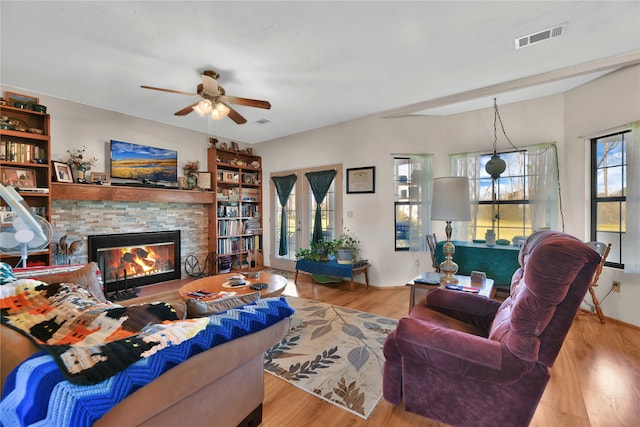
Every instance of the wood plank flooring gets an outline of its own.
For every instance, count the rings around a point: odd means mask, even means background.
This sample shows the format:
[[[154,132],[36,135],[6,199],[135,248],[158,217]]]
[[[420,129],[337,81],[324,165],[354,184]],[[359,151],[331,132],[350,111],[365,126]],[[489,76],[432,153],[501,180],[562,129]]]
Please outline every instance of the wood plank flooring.
[[[530,426],[539,427],[560,426],[575,427],[623,427],[640,426],[640,328],[608,320],[606,324],[600,324],[597,316],[587,313],[580,313],[576,318],[557,360],[551,370],[551,378]],[[265,394],[262,427],[363,426],[383,426],[387,427],[404,426],[439,426],[443,424],[406,412],[400,407],[395,407],[382,399],[369,418],[365,420],[303,391],[272,375],[265,373]],[[409,294],[409,289],[403,286],[387,289],[357,285],[352,291],[347,283],[327,285],[316,284],[307,274],[300,274],[296,285],[290,280],[283,294],[312,299],[397,319],[407,314]],[[166,290],[158,286],[157,291]]]

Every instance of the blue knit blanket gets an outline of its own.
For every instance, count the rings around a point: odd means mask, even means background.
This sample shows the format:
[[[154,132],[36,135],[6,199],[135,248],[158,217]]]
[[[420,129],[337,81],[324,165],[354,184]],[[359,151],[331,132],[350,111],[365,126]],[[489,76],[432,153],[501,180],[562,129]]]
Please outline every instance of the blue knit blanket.
[[[65,380],[53,357],[45,352],[37,353],[17,367],[7,378],[0,403],[0,419],[3,427],[26,426],[42,427],[57,426],[90,426],[117,404],[129,395],[150,382],[172,367],[194,355],[215,346],[266,328],[292,315],[294,311],[283,298],[267,298],[208,318],[209,322],[205,329],[192,338],[178,345],[168,347],[131,365],[126,369],[102,382],[90,386],[73,384]]]

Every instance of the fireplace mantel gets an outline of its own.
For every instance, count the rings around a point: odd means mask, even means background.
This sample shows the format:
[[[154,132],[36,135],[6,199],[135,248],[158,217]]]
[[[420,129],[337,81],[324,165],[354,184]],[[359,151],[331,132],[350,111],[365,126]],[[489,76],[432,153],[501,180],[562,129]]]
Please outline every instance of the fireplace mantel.
[[[51,196],[53,200],[79,200],[112,201],[155,202],[165,202],[196,203],[209,204],[214,203],[214,193],[209,191],[197,191],[136,187],[80,184],[55,183],[51,183]]]

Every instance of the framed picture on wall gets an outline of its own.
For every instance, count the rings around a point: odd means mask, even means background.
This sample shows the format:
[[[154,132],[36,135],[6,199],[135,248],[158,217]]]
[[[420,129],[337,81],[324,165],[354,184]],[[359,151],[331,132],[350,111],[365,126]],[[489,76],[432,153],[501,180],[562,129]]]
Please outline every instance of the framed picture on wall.
[[[70,167],[68,164],[61,162],[53,161],[52,164],[54,172],[54,177],[57,182],[73,183],[73,178]]]
[[[347,169],[346,186],[346,194],[363,193],[375,193],[375,169],[374,165],[369,167],[353,168]]]

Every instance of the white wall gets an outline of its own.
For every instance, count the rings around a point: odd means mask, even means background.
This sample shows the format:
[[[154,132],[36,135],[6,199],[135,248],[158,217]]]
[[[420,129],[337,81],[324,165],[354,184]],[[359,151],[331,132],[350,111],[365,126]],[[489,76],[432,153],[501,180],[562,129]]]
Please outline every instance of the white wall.
[[[493,107],[482,110],[443,117],[411,117],[392,119],[369,117],[263,143],[256,146],[263,157],[265,183],[270,173],[297,167],[315,166],[342,162],[344,168],[376,166],[376,194],[346,194],[343,187],[343,213],[353,211],[353,218],[344,218],[344,226],[355,232],[365,248],[362,255],[370,261],[370,282],[378,286],[396,286],[404,284],[419,271],[431,269],[428,253],[394,252],[393,186],[392,153],[433,153],[434,177],[449,175],[449,154],[483,150],[490,152],[493,140]],[[615,72],[563,94],[540,98],[525,102],[498,106],[507,134],[515,145],[522,146],[543,142],[558,142],[565,231],[583,240],[588,240],[588,174],[585,143],[577,136],[591,134],[640,119],[640,66]],[[618,270],[605,268],[597,292],[601,299],[610,290],[612,280],[622,280],[622,293],[609,295],[603,304],[605,315],[640,326],[640,286],[637,277],[625,276]],[[270,202],[265,198],[265,240],[272,238],[267,220],[272,221]],[[433,229],[440,238],[444,238],[444,224],[434,222]],[[499,132],[497,148],[506,150],[510,146]],[[415,267],[415,258],[420,259],[420,268]],[[270,253],[265,253],[265,259],[269,259]]]
[[[394,252],[393,186],[392,153],[433,153],[434,177],[449,175],[449,154],[470,151],[491,150],[493,139],[493,107],[489,104],[486,109],[443,117],[410,117],[391,119],[369,117],[311,131],[255,145],[254,149],[263,159],[265,243],[270,239],[271,207],[267,182],[271,172],[336,163],[342,163],[344,168],[376,166],[376,194],[346,194],[343,186],[343,208],[344,226],[353,231],[363,244],[363,256],[371,262],[370,283],[377,286],[400,286],[421,271],[430,269],[429,253]],[[516,146],[556,141],[558,146],[565,224],[565,231],[584,240],[588,239],[588,201],[586,159],[586,147],[578,136],[590,134],[640,119],[640,67],[615,72],[564,94],[544,97],[525,102],[498,106],[507,134]],[[104,142],[115,139],[179,150],[179,166],[188,161],[205,158],[208,135],[40,95],[35,93],[51,112],[53,160],[65,160],[67,148],[87,145],[89,154],[105,161]],[[637,278],[623,276],[621,272],[605,269],[598,292],[601,297],[608,291],[614,278],[623,282],[621,294],[610,294],[603,304],[605,315],[640,326],[640,285]],[[433,223],[433,229],[441,239],[444,234],[444,224]],[[510,146],[499,133],[498,148],[506,150]],[[265,245],[265,261],[271,256],[269,245]],[[3,91],[7,90],[31,94],[14,88],[2,87]],[[107,170],[107,162],[103,165],[95,170]],[[353,211],[353,218],[345,218],[348,211]],[[420,268],[415,266],[415,258],[420,259]]]

